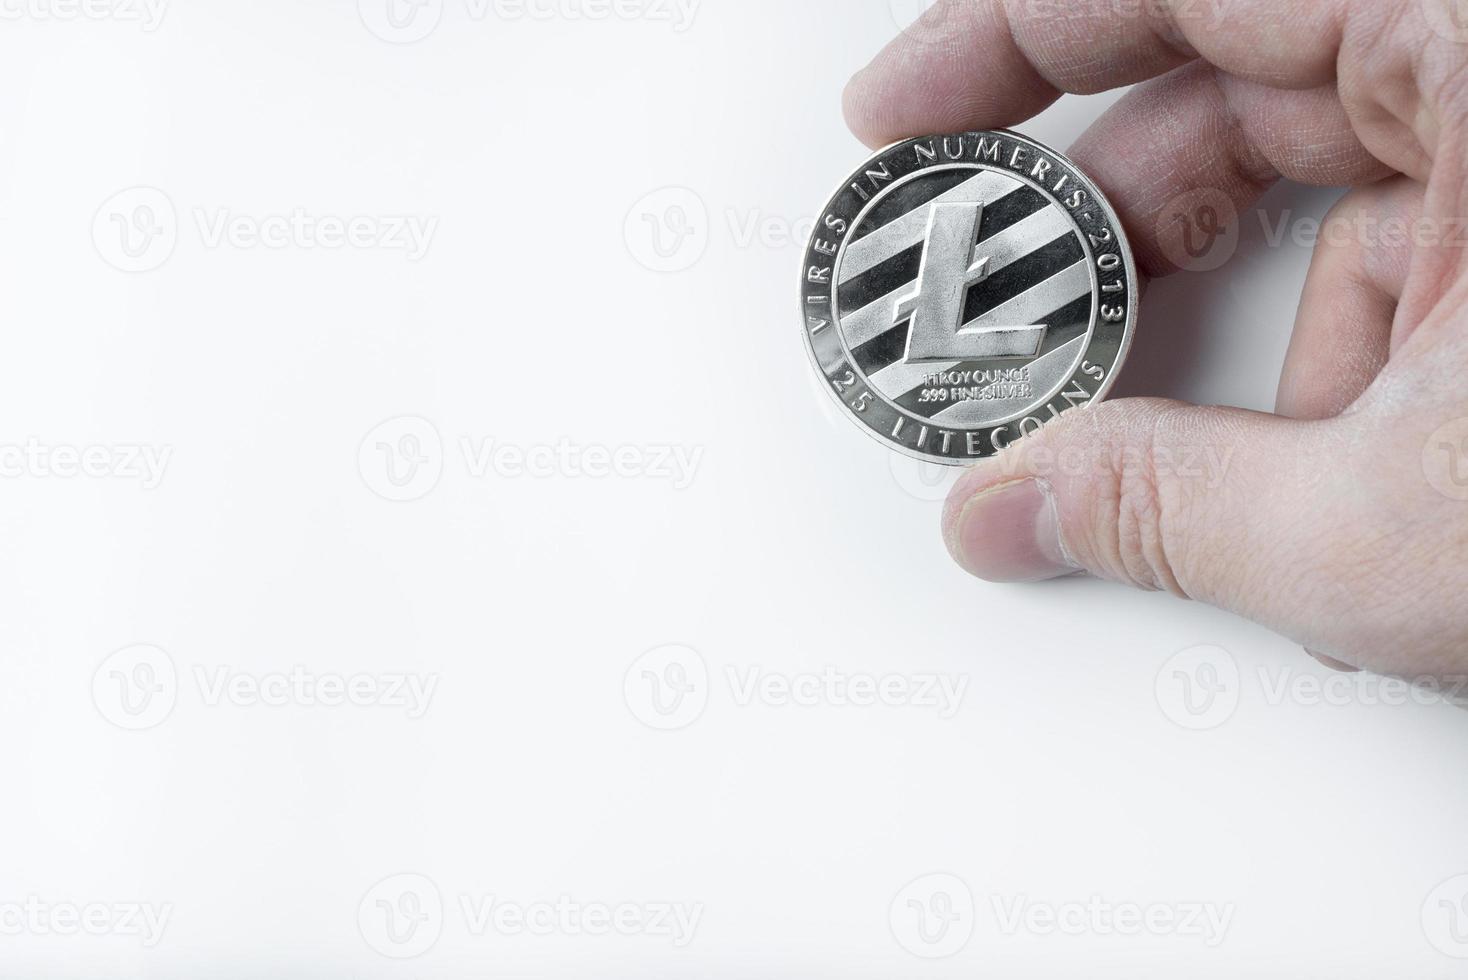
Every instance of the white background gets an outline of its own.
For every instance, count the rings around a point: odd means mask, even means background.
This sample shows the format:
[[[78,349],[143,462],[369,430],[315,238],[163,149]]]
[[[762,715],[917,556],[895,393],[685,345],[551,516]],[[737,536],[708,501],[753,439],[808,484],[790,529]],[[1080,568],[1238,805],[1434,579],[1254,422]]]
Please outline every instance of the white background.
[[[1445,705],[1397,704],[1369,677],[1308,688],[1331,675],[1285,640],[1211,609],[1086,580],[1008,588],[971,581],[947,559],[938,535],[939,474],[891,456],[833,410],[810,377],[795,301],[801,227],[865,152],[843,128],[840,87],[913,11],[887,0],[700,0],[684,22],[636,0],[599,19],[567,0],[546,19],[446,0],[394,35],[378,2],[178,2],[150,25],[103,1],[98,21],[13,0],[0,31],[0,220],[5,350],[0,399],[0,975],[7,977],[1013,977],[1462,976],[1448,903],[1465,897],[1468,717]],[[1269,409],[1309,250],[1270,245],[1251,211],[1233,265],[1154,286],[1123,390]],[[515,909],[564,898],[578,907],[698,909],[693,936],[475,928],[462,909],[491,896]],[[749,676],[793,680],[828,670],[916,687],[933,674],[964,686],[954,713],[923,703],[861,705],[822,687],[809,705],[744,692]],[[1061,933],[1001,921],[1014,902],[1061,911],[1074,906],[1228,910],[1223,939],[1165,927],[1122,936],[1090,911]],[[247,686],[290,673],[386,687],[405,674],[435,685],[428,705],[327,703],[295,688],[266,705]],[[248,230],[299,210],[313,220],[364,218],[368,245],[325,247],[330,230],[259,245]],[[1068,99],[1025,130],[1066,147],[1110,98]],[[1268,197],[1269,221],[1320,216],[1333,194],[1282,188]],[[926,947],[907,899],[931,903],[943,891],[960,917]],[[397,909],[405,889],[426,900],[418,932],[387,933],[380,899]],[[554,473],[520,472],[509,455],[477,467],[482,440],[529,452]],[[434,228],[421,257],[390,245],[397,216]],[[55,915],[96,904],[100,935],[59,935]],[[120,917],[131,902],[168,915],[153,943]],[[671,658],[686,670],[685,701],[651,700]],[[624,475],[588,476],[579,465],[622,446]],[[666,446],[697,462],[684,480],[658,462]],[[165,458],[154,479],[127,460],[132,451]]]

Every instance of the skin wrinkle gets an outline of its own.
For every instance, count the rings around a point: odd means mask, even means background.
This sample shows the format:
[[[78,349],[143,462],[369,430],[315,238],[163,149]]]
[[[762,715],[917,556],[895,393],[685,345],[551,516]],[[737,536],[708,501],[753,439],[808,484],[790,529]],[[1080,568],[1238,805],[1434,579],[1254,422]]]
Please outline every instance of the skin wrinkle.
[[[1147,556],[1146,565],[1155,588],[1167,590],[1179,596],[1187,597],[1188,593],[1179,582],[1169,543],[1173,536],[1170,532],[1170,516],[1177,515],[1185,500],[1181,494],[1168,493],[1165,497],[1157,451],[1160,445],[1159,434],[1177,418],[1175,412],[1162,412],[1155,418],[1151,438],[1145,447],[1146,465],[1137,476],[1145,484],[1140,496],[1141,510],[1134,515],[1140,520],[1138,530],[1141,535],[1139,552]]]
[[[1329,229],[1380,235],[1391,218],[1453,220],[1468,208],[1468,45],[1449,42],[1429,29],[1420,0],[1227,0],[1224,23],[1119,13],[1111,0],[991,2],[973,8],[967,37],[946,36],[939,46],[899,40],[851,89],[847,105],[859,134],[872,142],[928,131],[1013,125],[1054,101],[1054,84],[1084,92],[1160,75],[1128,92],[1075,146],[1071,154],[1115,202],[1144,273],[1172,272],[1163,243],[1165,207],[1189,208],[1198,191],[1221,191],[1244,218],[1277,174],[1312,183],[1361,185],[1336,207],[1314,261],[1280,384],[1280,410],[1315,422],[1144,399],[1108,403],[1066,415],[965,476],[946,514],[969,514],[964,501],[1005,478],[1046,477],[1055,488],[1063,542],[1091,573],[1150,586],[1170,584],[1188,595],[1241,613],[1347,663],[1393,672],[1468,666],[1468,508],[1443,481],[1432,440],[1468,414],[1468,242],[1421,247],[1386,240],[1328,239]],[[1165,451],[1201,448],[1230,453],[1200,478],[1169,472]],[[1042,448],[1054,459],[1073,449],[1092,462],[1077,472],[1036,471],[1028,450]],[[1095,455],[1128,446],[1146,454],[1124,466]],[[1189,62],[1174,46],[1178,36],[1223,70]],[[985,548],[984,527],[967,527],[966,547]],[[1004,8],[1015,21],[993,19]]]
[[[1131,92],[1072,149],[1072,156],[1104,186],[1108,187],[1132,238],[1142,270],[1151,276],[1176,271],[1172,261],[1157,248],[1155,230],[1159,209],[1171,203],[1185,184],[1216,186],[1244,209],[1275,181],[1277,173],[1266,157],[1247,146],[1258,138],[1251,132],[1255,127],[1237,119],[1211,69],[1201,66],[1187,66]],[[1121,179],[1120,172],[1135,169],[1129,161],[1139,154],[1122,155],[1118,135],[1146,141],[1140,156],[1150,159],[1176,158],[1171,166],[1145,169],[1138,179]],[[1351,177],[1373,177],[1382,170],[1362,149],[1355,158],[1361,165]],[[1279,101],[1311,100],[1317,96],[1299,93],[1271,93]],[[1354,140],[1344,119],[1339,117],[1339,139],[1343,142]],[[1309,104],[1300,113],[1319,116]],[[1243,107],[1249,117],[1258,113],[1257,107]]]
[[[1330,186],[1386,177],[1391,171],[1362,146],[1331,87],[1285,93],[1224,76],[1218,78],[1221,93],[1238,125],[1242,139],[1260,157],[1260,174],[1268,173],[1309,184]]]
[[[1221,444],[1211,437],[1208,414],[1198,415],[1175,406],[1157,414],[1145,447],[1152,471],[1152,492],[1156,495],[1158,556],[1154,561],[1165,574],[1164,582],[1174,594],[1197,599],[1199,588],[1186,583],[1201,580],[1189,574],[1189,559],[1198,551],[1187,544],[1194,529],[1194,514],[1189,490],[1197,491],[1174,473],[1169,475],[1170,485],[1164,485],[1160,476],[1159,448],[1190,444],[1203,445]]]
[[[1315,0],[1307,4],[1288,4],[1273,0],[1230,0],[1222,24],[1208,23],[1189,33],[1189,26],[1198,25],[1198,18],[1175,18],[1181,31],[1201,57],[1233,75],[1275,88],[1286,89],[1312,88],[1332,82],[1334,75],[1333,59],[1319,59],[1313,64],[1303,60],[1313,53],[1280,39],[1294,37],[1293,27],[1303,27],[1315,16],[1321,21],[1308,31],[1317,38],[1338,36],[1341,22],[1340,4],[1334,0]]]
[[[1170,50],[1174,56],[1189,61],[1198,59],[1201,55],[1180,29],[1175,18],[1166,16],[1153,16],[1149,6],[1146,16],[1146,22],[1150,32],[1165,48]]]
[[[1393,328],[1392,347],[1394,354],[1401,351],[1418,330],[1433,330],[1434,323],[1444,322],[1429,315],[1436,310],[1444,310],[1443,303],[1462,281],[1463,248],[1439,248],[1419,248],[1414,254],[1406,285]],[[1464,214],[1462,205],[1464,173],[1459,160],[1457,166],[1446,164],[1435,168],[1427,189],[1424,206],[1425,213],[1438,219],[1459,218]],[[1461,306],[1448,306],[1445,311],[1451,314],[1461,312]]]
[[[1077,8],[1078,16],[1045,17],[1037,16],[1032,23],[1023,15],[1037,11],[1025,1],[1006,5],[1004,0],[992,0],[997,14],[1004,20],[1014,47],[1045,81],[1058,92],[1092,94],[1111,88],[1110,78],[1117,73],[1118,65],[1125,65],[1124,76],[1141,80],[1195,59],[1197,54],[1182,54],[1163,46],[1152,52],[1119,51],[1124,51],[1125,21],[1121,18],[1103,20],[1099,31],[1095,16],[1087,16]],[[1068,44],[1054,45],[1056,33],[1066,33]],[[1058,6],[1065,0],[1051,0]]]
[[[1247,124],[1249,114],[1240,112],[1234,98],[1235,90],[1230,80],[1216,69],[1209,72],[1210,80],[1217,92],[1222,116],[1228,126],[1230,138],[1223,143],[1230,152],[1232,166],[1245,180],[1257,186],[1267,187],[1275,183],[1282,175]]]
[[[1395,170],[1425,181],[1432,158],[1412,125],[1420,106],[1411,59],[1403,59],[1401,44],[1405,6],[1358,2],[1350,5],[1338,57],[1339,89],[1343,107],[1370,152]]]
[[[1353,190],[1334,206],[1323,224],[1319,244],[1308,275],[1278,391],[1277,412],[1295,418],[1327,418],[1346,412],[1365,392],[1387,362],[1391,327],[1411,248],[1405,244],[1389,247],[1381,230],[1383,221],[1400,220],[1406,227],[1419,216],[1421,192],[1413,183],[1400,178]],[[1376,234],[1369,244],[1362,239],[1368,219],[1376,222]],[[1324,302],[1328,316],[1317,307]]]

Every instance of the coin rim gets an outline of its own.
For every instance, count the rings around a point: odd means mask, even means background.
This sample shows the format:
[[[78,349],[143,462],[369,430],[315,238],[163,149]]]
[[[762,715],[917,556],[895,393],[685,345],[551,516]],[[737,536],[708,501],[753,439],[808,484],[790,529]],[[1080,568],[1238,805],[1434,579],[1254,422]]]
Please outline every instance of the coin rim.
[[[867,423],[836,390],[818,360],[806,318],[808,314],[806,267],[815,242],[821,232],[820,218],[833,213],[833,206],[849,185],[874,163],[906,145],[942,139],[998,136],[1030,145],[1064,163],[1082,188],[1089,191],[1115,232],[1131,293],[1123,334],[1105,379],[1081,410],[1088,409],[1108,396],[1131,350],[1139,315],[1140,281],[1128,235],[1111,200],[1073,160],[1043,142],[1008,129],[992,129],[922,136],[896,141],[875,151],[834,189],[813,222],[812,232],[801,252],[798,285],[799,319],[802,341],[811,364],[828,396],[838,404],[843,415],[874,441],[909,458],[951,466],[969,466],[998,454],[992,450],[993,431],[1011,424],[1016,419],[1030,418],[1030,412],[1054,399],[1039,399],[1028,409],[1008,419],[977,427],[945,426],[956,434],[987,433],[987,450],[977,456],[952,457],[924,452],[901,444]],[[1094,341],[1100,304],[1098,299],[1088,336]],[[832,257],[833,274],[848,243],[844,239],[836,256]],[[1061,391],[1082,375],[1082,368],[1068,374]],[[862,374],[866,389],[879,399],[887,401]],[[1084,228],[1067,212],[1078,233],[1084,234]],[[1080,360],[1083,365],[1092,346],[1089,342]],[[844,335],[839,335],[842,349],[849,352]],[[839,321],[833,320],[832,329],[841,330]],[[832,310],[837,310],[833,291]],[[1004,174],[1003,168],[979,168],[992,169]]]

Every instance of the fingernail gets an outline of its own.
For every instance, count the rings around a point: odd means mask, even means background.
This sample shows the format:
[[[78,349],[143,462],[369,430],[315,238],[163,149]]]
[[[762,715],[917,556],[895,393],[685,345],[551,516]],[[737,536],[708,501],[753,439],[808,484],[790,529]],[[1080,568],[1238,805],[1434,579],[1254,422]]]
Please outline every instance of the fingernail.
[[[1026,582],[1050,579],[1073,573],[1079,567],[1068,558],[1061,541],[1057,504],[1049,485],[1039,479],[1029,478],[991,488],[964,499],[965,481],[960,479],[951,502],[954,508],[945,521],[945,538],[950,552],[959,564],[976,577],[995,582]]]
[[[1345,673],[1359,673],[1360,669],[1329,656],[1312,650],[1307,647],[1304,652],[1325,666],[1337,671]]]

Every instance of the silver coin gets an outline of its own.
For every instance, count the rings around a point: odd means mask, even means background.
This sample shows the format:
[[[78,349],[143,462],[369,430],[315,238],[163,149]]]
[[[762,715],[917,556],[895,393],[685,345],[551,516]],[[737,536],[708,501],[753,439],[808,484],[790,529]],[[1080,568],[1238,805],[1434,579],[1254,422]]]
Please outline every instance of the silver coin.
[[[1082,408],[1106,396],[1130,346],[1137,318],[1138,282],[1133,257],[1117,215],[1097,187],[1061,154],[1012,131],[988,131],[907,140],[879,151],[847,180],[818,217],[802,261],[802,328],[814,364],[845,411],[873,436],[911,457],[961,465],[985,458],[1067,410]]]

